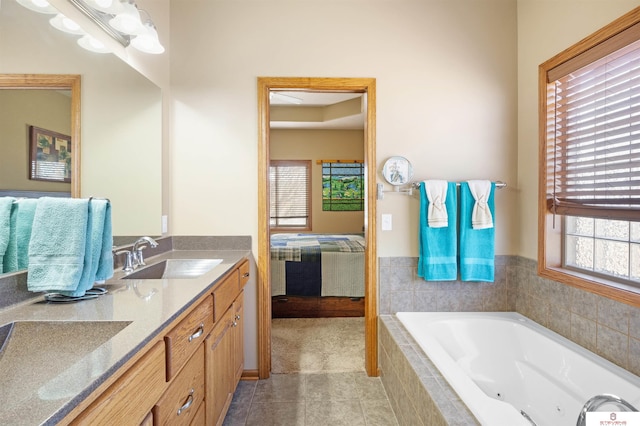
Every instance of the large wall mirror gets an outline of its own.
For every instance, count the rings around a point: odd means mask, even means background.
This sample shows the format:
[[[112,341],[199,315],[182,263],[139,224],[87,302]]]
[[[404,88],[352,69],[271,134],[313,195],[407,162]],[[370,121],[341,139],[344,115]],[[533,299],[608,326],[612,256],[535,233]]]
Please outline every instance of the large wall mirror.
[[[87,197],[103,197],[111,200],[114,235],[159,235],[161,231],[162,197],[162,96],[159,88],[115,55],[94,53],[83,49],[76,43],[77,37],[54,29],[48,22],[54,16],[34,12],[19,5],[16,0],[1,0],[0,6],[0,115],[7,116],[20,105],[29,105],[30,101],[42,105],[44,100],[33,100],[34,95],[55,99],[58,104],[44,108],[45,112],[33,110],[28,123],[21,123],[18,131],[19,145],[10,145],[8,133],[0,127],[0,144],[4,156],[13,156],[17,168],[10,178],[0,172],[0,194],[8,190],[17,190],[67,193],[74,196]],[[71,150],[74,166],[70,183],[52,182],[29,182],[26,175],[28,154],[28,133],[26,129],[31,125],[65,134],[67,130],[59,121],[65,122],[74,144]],[[53,75],[62,75],[63,82],[52,86],[50,80]],[[73,83],[74,76],[79,76],[79,83]],[[48,83],[50,88],[42,90]]]

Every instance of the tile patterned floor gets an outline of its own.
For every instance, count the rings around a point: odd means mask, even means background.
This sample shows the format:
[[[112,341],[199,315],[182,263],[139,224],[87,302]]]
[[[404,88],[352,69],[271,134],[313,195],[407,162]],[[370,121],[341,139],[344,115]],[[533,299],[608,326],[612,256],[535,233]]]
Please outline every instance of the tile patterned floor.
[[[381,381],[379,377],[369,377],[363,372],[322,372],[314,373],[273,374],[268,380],[240,382],[224,422],[224,426],[280,425],[285,426],[342,426],[394,426],[398,425]]]

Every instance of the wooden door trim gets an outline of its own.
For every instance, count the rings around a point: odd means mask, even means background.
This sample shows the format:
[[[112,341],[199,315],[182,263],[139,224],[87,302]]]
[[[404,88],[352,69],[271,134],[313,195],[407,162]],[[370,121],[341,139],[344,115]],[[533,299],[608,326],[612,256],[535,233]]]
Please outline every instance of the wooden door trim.
[[[377,273],[378,267],[376,241],[376,133],[376,80],[372,78],[317,78],[295,77],[258,77],[258,181],[258,271],[258,374],[261,379],[269,378],[271,370],[271,297],[268,205],[269,142],[269,92],[273,89],[311,91],[336,91],[366,93],[366,118],[364,134],[364,161],[366,184],[365,214],[364,221],[365,249],[365,367],[368,376],[378,376],[377,329],[378,312],[377,295]]]

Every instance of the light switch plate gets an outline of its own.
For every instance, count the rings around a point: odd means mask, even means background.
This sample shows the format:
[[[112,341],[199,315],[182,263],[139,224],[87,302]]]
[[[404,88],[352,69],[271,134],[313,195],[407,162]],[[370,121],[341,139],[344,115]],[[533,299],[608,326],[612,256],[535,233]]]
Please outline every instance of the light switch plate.
[[[381,217],[381,229],[384,231],[388,231],[392,230],[392,215],[390,214],[382,214]]]

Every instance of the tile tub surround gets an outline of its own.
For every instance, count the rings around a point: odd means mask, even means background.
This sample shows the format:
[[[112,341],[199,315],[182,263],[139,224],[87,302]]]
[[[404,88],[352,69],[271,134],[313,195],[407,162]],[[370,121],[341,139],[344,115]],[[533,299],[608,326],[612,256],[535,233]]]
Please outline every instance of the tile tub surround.
[[[379,320],[379,338],[378,342],[381,379],[400,425],[414,426],[421,425],[428,426],[453,425],[479,425],[477,421],[438,370],[394,315],[380,315]]]
[[[379,311],[381,315],[418,311],[438,312],[451,311],[516,311],[635,374],[640,376],[640,309],[586,291],[537,276],[537,265],[535,261],[517,256],[496,256],[496,283],[454,282],[429,282],[417,277],[417,258],[407,257],[379,258]]]

